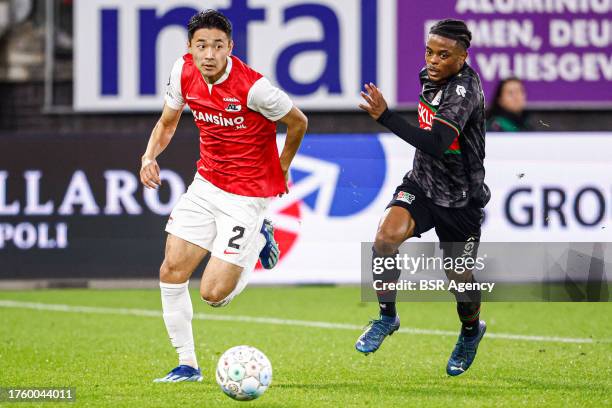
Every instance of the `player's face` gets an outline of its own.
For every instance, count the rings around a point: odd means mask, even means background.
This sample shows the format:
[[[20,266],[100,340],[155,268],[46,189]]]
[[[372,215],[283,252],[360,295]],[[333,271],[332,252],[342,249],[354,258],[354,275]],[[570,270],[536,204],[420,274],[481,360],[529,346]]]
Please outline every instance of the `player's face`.
[[[222,76],[226,68],[227,58],[231,53],[233,46],[233,41],[229,39],[226,33],[216,28],[201,28],[195,32],[189,44],[189,51],[192,55],[195,63],[208,82],[214,82]]]
[[[501,107],[510,112],[520,114],[524,110],[526,102],[526,93],[523,86],[521,82],[512,80],[505,83],[503,87],[502,91],[500,95],[499,103]]]
[[[426,52],[425,57],[428,75],[431,80],[435,82],[443,81],[459,72],[467,57],[467,53],[465,49],[454,40],[434,34],[430,34],[428,38],[426,46]]]

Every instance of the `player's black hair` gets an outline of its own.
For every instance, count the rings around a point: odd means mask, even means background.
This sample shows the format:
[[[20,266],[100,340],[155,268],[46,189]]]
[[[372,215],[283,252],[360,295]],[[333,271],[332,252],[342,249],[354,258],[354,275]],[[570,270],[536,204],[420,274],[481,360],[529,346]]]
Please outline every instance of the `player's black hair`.
[[[188,23],[188,40],[191,41],[195,32],[199,29],[204,28],[210,29],[213,28],[218,29],[226,33],[230,40],[232,37],[232,25],[228,18],[222,13],[216,10],[208,9],[198,13],[191,17]]]
[[[429,34],[435,34],[447,38],[455,40],[466,50],[470,47],[470,43],[472,38],[472,35],[465,22],[461,20],[453,19],[444,19],[434,24],[430,29]]]

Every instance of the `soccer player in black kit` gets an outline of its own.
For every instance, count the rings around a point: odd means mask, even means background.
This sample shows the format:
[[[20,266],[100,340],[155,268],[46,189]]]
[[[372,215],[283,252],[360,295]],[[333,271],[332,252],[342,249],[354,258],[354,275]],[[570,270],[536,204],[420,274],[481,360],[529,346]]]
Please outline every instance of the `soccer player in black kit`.
[[[412,170],[405,175],[402,184],[398,186],[379,224],[373,249],[373,258],[394,257],[403,242],[435,227],[444,256],[467,256],[475,258],[484,214],[483,209],[490,197],[490,191],[484,183],[485,129],[485,115],[484,98],[479,75],[465,62],[472,35],[462,20],[447,19],[438,22],[430,29],[426,45],[425,66],[419,75],[422,88],[418,110],[420,128],[410,125],[398,114],[389,110],[380,90],[372,83],[365,85],[365,92],[361,92],[364,102],[359,106],[373,118],[416,149]],[[473,290],[455,294],[459,318],[462,324],[461,332],[447,365],[447,373],[452,376],[460,375],[468,369],[474,360],[478,345],[486,330],[485,322],[480,319],[480,290]],[[373,321],[356,342],[356,350],[366,354],[376,351],[386,337],[399,329],[400,323],[395,307],[396,291],[377,292],[381,316]],[[475,282],[471,271],[461,274],[446,270],[448,278],[460,282]],[[396,267],[386,269],[382,280],[388,282],[398,281],[400,270]]]

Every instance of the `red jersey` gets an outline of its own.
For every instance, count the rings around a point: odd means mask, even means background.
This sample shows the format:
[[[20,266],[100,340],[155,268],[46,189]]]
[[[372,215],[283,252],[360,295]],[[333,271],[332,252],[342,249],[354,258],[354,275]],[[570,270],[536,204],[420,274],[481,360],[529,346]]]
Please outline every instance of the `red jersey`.
[[[213,184],[225,191],[239,195],[255,197],[269,197],[285,192],[285,180],[281,169],[276,142],[276,121],[288,113],[292,107],[292,103],[285,93],[271,85],[267,79],[235,57],[229,57],[225,74],[216,82],[210,85],[206,82],[194,62],[191,54],[186,54],[174,64],[166,94],[166,102],[172,109],[182,109],[185,103],[189,106],[200,133],[200,157],[197,163],[197,170],[200,175]]]

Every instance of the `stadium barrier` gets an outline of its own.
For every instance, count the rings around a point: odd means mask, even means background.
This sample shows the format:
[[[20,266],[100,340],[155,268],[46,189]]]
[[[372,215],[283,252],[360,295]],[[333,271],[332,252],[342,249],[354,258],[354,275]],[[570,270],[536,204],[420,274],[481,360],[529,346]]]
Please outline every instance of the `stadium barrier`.
[[[55,137],[51,135],[26,136],[4,135],[0,142],[3,158],[0,164],[0,281],[54,279],[86,280],[91,279],[155,279],[163,256],[165,222],[174,204],[192,180],[197,158],[197,138],[177,138],[159,159],[163,186],[158,190],[143,189],[138,178],[140,159],[147,140],[93,135]],[[307,135],[293,165],[291,193],[272,201],[269,210],[270,218],[275,222],[282,253],[278,267],[270,271],[255,269],[251,282],[263,284],[326,283],[359,283],[361,243],[373,240],[379,218],[404,174],[412,166],[413,148],[392,135],[336,134],[337,135]],[[487,207],[482,239],[489,242],[612,242],[612,184],[609,177],[612,167],[608,155],[612,148],[612,133],[489,134],[487,140],[486,179],[493,196]],[[431,231],[423,236],[422,241],[436,241],[435,233]]]

